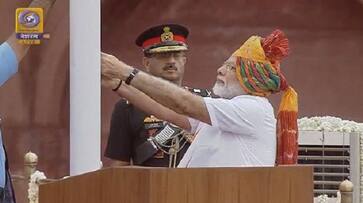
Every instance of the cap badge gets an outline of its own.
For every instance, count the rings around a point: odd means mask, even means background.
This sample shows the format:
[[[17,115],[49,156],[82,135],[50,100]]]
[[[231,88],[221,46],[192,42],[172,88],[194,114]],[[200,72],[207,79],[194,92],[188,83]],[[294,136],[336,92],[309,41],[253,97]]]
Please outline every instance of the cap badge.
[[[164,33],[161,34],[161,41],[163,42],[168,41],[172,41],[173,39],[173,34],[170,30],[170,27],[164,27],[163,29]]]

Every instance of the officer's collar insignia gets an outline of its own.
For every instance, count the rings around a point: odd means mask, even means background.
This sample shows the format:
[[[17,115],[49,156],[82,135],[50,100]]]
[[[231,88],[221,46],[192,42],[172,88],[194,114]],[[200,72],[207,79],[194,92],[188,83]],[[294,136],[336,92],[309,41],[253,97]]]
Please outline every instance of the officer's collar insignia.
[[[164,33],[162,33],[160,37],[161,37],[161,40],[162,42],[171,41],[174,39],[174,35],[173,34],[170,30],[170,27],[164,27],[163,29]]]

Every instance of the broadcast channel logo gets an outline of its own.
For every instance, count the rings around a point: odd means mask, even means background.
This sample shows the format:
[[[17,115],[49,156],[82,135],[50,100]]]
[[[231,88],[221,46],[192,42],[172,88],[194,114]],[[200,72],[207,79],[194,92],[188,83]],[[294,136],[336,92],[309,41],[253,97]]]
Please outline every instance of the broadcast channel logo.
[[[43,14],[43,9],[41,8],[17,8],[15,17],[16,23],[16,36],[19,42],[19,43],[26,44],[40,44],[40,40],[45,37],[43,37],[43,21],[44,23]]]
[[[20,11],[18,18],[18,22],[22,25],[29,28],[32,28],[36,26],[40,23],[40,18],[38,13],[30,10],[25,10],[21,12]]]

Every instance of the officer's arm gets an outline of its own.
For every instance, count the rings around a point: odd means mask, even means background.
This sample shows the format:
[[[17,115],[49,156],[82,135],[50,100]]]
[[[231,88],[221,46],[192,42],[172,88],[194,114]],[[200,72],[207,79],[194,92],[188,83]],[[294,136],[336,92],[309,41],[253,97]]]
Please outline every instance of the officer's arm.
[[[146,73],[140,71],[131,81],[131,85],[135,87],[150,97],[157,102],[170,109],[180,114],[188,116],[209,124],[211,123],[209,114],[205,103],[203,98],[199,96],[193,94],[167,81],[150,75]],[[120,61],[114,56],[102,53],[101,59],[102,69],[102,73],[103,81],[110,80],[126,80],[134,69],[121,61]]]
[[[188,120],[186,116],[177,113],[170,109],[165,107],[137,89],[131,86],[127,85],[123,83],[117,92],[120,96],[125,98],[126,99],[135,106],[142,110],[143,111],[155,116],[160,119],[170,122],[178,126],[183,129],[190,130],[190,125]]]
[[[28,45],[21,44],[17,42],[16,35],[14,32],[7,40],[6,42],[11,46],[15,53],[17,58],[18,62],[22,60],[22,59],[26,54],[30,46]],[[34,7],[43,8],[43,10],[44,18],[45,18],[48,12],[55,1],[56,0],[33,0],[28,7]]]

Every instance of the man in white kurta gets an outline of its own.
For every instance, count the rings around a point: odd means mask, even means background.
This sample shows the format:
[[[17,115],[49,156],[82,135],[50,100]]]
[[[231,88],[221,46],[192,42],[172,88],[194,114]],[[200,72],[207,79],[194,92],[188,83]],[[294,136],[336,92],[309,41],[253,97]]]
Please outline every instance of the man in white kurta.
[[[275,162],[276,148],[276,123],[272,106],[266,98],[262,97],[246,95],[242,95],[229,99],[218,99],[204,98],[211,120],[211,125],[199,121],[189,117],[192,133],[196,134],[194,141],[181,161],[178,167],[216,167],[221,166],[225,167],[258,166],[273,166]]]

